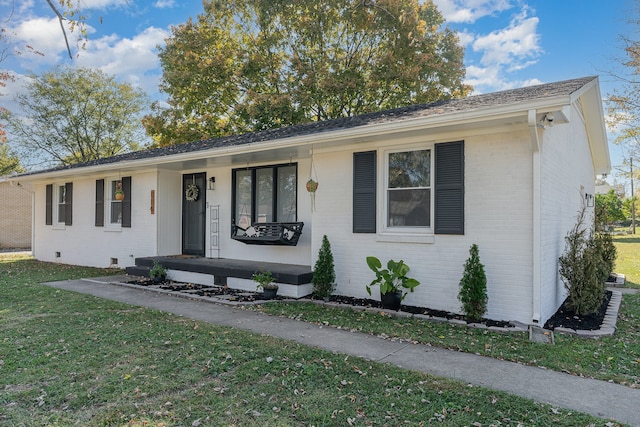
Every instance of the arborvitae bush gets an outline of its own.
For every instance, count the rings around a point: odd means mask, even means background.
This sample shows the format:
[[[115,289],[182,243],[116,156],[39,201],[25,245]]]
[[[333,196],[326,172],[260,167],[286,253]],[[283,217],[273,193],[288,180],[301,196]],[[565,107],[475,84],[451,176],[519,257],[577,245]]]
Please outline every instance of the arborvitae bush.
[[[568,292],[569,303],[572,309],[579,315],[586,315],[596,312],[602,304],[605,292],[605,281],[613,270],[616,256],[616,250],[611,236],[607,233],[593,233],[585,225],[585,207],[580,211],[575,225],[565,238],[565,249],[563,254],[559,259],[559,271]]]
[[[473,244],[470,249],[470,256],[465,263],[463,276],[460,282],[460,288],[458,298],[461,302],[463,311],[469,320],[473,322],[479,322],[486,312],[488,299],[487,290],[487,280],[483,264],[480,262],[478,245]]]
[[[326,235],[324,235],[322,241],[317,260],[314,267],[314,271],[312,281],[314,291],[314,295],[323,298],[330,296],[335,287],[335,282],[336,278],[334,266],[334,260],[329,240]]]

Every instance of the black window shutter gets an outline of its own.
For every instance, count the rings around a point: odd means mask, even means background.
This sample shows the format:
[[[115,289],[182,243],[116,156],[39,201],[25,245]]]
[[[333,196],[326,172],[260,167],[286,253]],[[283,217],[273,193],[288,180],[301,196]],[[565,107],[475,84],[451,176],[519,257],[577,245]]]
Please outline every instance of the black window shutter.
[[[95,226],[100,227],[104,226],[104,188],[105,180],[103,179],[96,180],[95,197]]]
[[[73,191],[73,183],[65,183],[65,225],[72,225],[72,213]]]
[[[362,152],[354,153],[353,158],[353,233],[376,233],[376,212],[377,208],[376,203],[376,151]]]
[[[45,214],[45,225],[52,225],[53,221],[53,185],[49,183],[46,187]]]
[[[124,194],[124,198],[121,203],[122,203],[122,218],[121,227],[131,227],[131,182],[131,177],[123,177],[121,181],[122,181],[122,187]]]
[[[436,234],[464,234],[464,141],[435,144],[435,225],[434,230]]]

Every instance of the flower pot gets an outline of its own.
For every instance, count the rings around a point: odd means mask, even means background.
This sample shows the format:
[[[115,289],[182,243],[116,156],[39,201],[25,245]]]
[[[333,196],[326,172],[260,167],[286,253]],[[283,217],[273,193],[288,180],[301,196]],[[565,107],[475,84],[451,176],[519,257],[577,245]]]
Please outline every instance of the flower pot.
[[[278,289],[272,289],[266,288],[268,289],[263,289],[263,298],[267,300],[274,299],[276,298],[277,293]]]
[[[398,311],[400,307],[402,298],[402,292],[389,292],[385,294],[381,294],[381,303],[383,308]]]
[[[153,279],[154,283],[158,284],[164,282],[166,280],[166,276],[155,276],[151,279]]]
[[[124,200],[124,195],[125,197],[124,193],[120,193],[122,192],[118,193],[115,193],[115,200],[120,200],[118,201]]]

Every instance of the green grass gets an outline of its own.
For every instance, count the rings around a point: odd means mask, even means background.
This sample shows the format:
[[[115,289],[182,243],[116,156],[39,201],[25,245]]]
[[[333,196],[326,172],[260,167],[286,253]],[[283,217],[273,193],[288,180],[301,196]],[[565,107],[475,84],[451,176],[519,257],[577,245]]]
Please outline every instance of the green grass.
[[[627,286],[631,287],[640,288],[640,237],[637,235],[628,235],[624,236],[614,236],[614,243],[617,249],[617,257],[615,270],[619,273],[625,274],[627,278]]]
[[[282,340],[186,319],[174,315],[38,285],[40,281],[104,275],[110,271],[72,267],[13,257],[0,259],[0,426],[209,426],[390,425],[440,425],[561,426],[612,425],[603,420],[477,387],[307,347]]]
[[[614,336],[591,339],[559,334],[555,335],[556,345],[547,345],[530,342],[527,333],[503,333],[471,328],[463,326],[412,319],[391,317],[369,312],[321,306],[311,303],[292,303],[280,302],[267,304],[256,308],[266,313],[383,336],[400,338],[424,344],[493,357],[599,379],[612,381],[634,387],[640,387],[640,295],[624,295]],[[629,287],[640,288],[640,238],[633,236],[615,237],[618,256],[616,271],[626,274]]]

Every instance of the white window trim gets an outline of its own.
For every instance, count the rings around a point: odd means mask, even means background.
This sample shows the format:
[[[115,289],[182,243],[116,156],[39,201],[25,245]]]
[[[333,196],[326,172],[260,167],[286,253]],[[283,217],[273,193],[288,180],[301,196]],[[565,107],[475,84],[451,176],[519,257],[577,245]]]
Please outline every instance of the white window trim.
[[[434,168],[435,164],[434,155],[435,143],[421,143],[398,146],[391,148],[382,149],[382,155],[378,157],[378,169],[384,172],[378,176],[378,199],[382,202],[378,217],[378,226],[377,241],[384,242],[417,243],[434,243],[435,239],[433,224],[434,220]],[[389,155],[395,153],[413,151],[418,151],[421,150],[430,150],[430,226],[426,227],[412,227],[388,226],[388,193]]]
[[[121,222],[119,223],[112,223],[111,218],[111,203],[116,201],[111,198],[112,194],[111,195],[112,182],[120,180],[123,178],[115,177],[109,177],[105,179],[105,184],[104,189],[105,193],[104,198],[104,206],[105,212],[104,219],[104,232],[121,232],[122,230]],[[117,201],[117,202],[121,203],[121,201]]]

